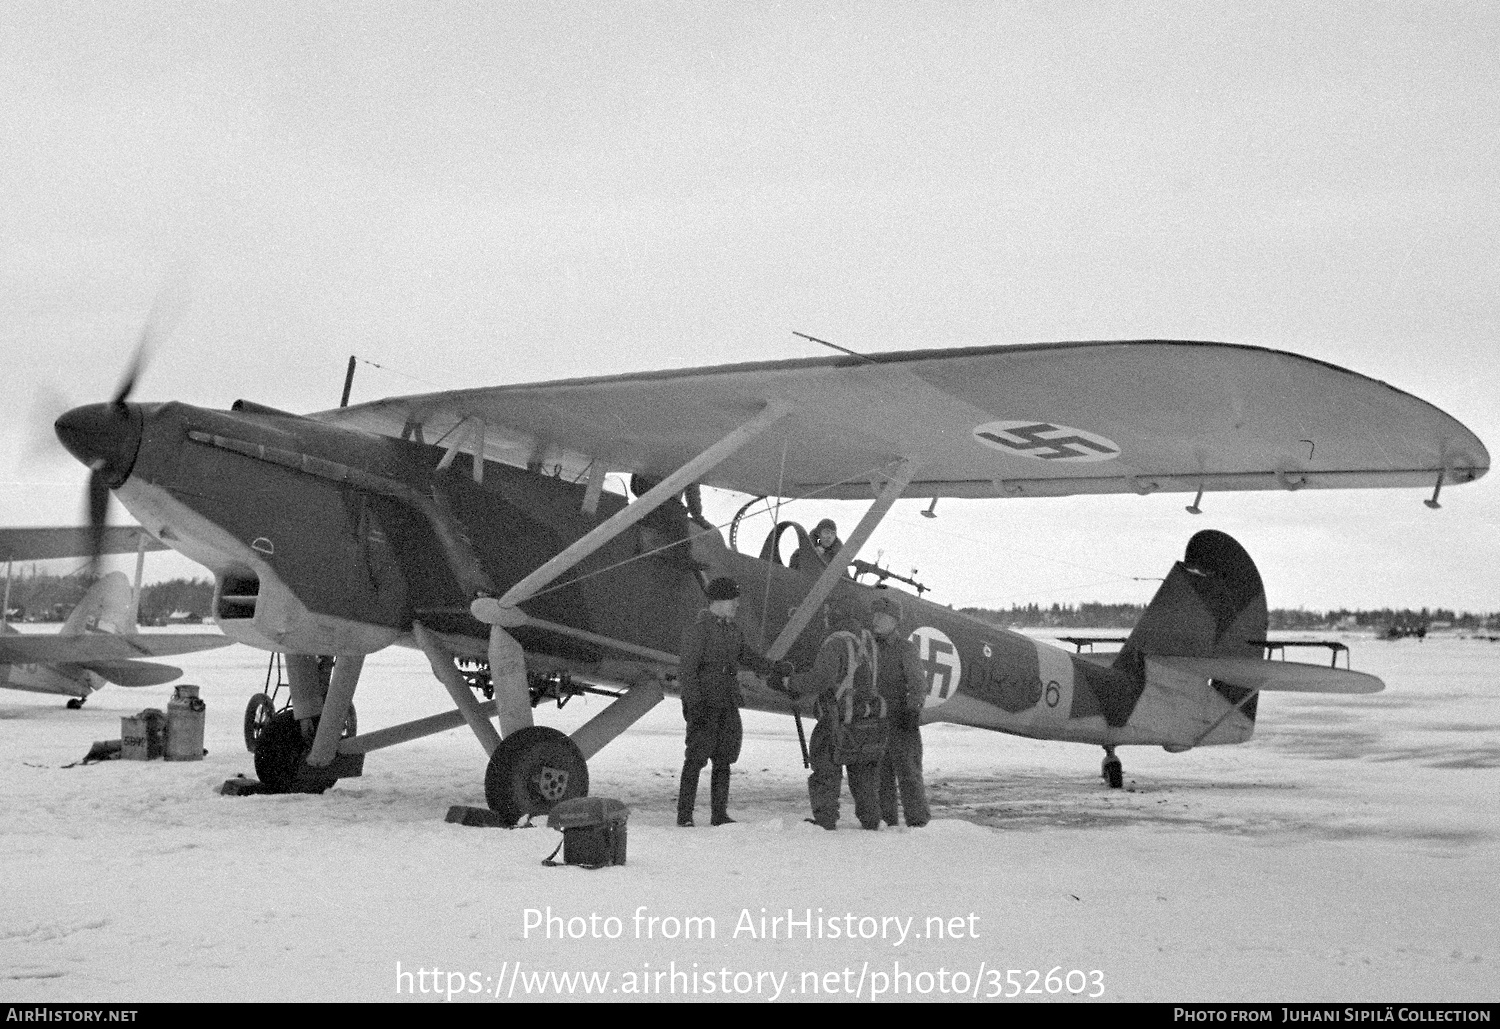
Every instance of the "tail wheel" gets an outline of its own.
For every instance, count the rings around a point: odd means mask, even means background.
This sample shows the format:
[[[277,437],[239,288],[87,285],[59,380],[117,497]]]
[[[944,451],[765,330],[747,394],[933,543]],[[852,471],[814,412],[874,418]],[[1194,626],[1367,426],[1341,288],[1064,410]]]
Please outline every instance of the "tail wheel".
[[[245,744],[249,752],[255,753],[258,743],[274,715],[274,705],[270,697],[264,693],[257,693],[250,698],[245,711],[243,727]]]
[[[1101,773],[1110,788],[1119,790],[1123,785],[1123,764],[1118,758],[1111,756],[1103,761]]]
[[[507,736],[492,754],[486,770],[485,789],[487,806],[511,824],[523,817],[547,813],[558,801],[587,795],[589,780],[586,761],[578,747],[567,735],[549,727],[533,726],[520,729]]]

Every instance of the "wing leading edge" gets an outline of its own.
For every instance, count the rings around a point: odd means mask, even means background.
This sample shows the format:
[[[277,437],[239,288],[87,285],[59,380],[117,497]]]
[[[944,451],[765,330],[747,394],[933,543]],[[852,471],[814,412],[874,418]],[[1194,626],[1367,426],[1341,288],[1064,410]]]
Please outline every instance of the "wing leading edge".
[[[1489,455],[1481,441],[1457,420],[1419,398],[1349,370],[1287,352],[1232,344],[1178,341],[1126,341],[1039,344],[808,359],[483,388],[396,397],[311,415],[319,420],[385,435],[480,449],[490,459],[581,478],[591,466],[661,476],[682,465],[771,403],[789,410],[781,422],[702,478],[709,485],[760,495],[867,498],[880,488],[893,461],[912,459],[919,467],[903,497],[1009,498],[1087,494],[1433,486],[1473,481],[1488,471]]]

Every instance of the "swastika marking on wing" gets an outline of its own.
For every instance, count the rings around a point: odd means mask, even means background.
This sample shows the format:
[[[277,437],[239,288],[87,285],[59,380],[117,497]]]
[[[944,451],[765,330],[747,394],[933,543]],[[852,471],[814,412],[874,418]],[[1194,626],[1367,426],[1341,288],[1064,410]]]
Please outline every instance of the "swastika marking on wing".
[[[1055,461],[1089,462],[1109,460],[1119,455],[1120,449],[1114,442],[1102,436],[1067,426],[1037,421],[997,421],[978,426],[973,430],[976,440],[984,445],[1033,459]]]

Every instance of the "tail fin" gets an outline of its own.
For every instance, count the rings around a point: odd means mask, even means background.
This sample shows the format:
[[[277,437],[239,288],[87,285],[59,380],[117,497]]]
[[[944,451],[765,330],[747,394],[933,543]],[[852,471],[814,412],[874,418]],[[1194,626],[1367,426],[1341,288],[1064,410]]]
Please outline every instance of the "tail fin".
[[[1175,564],[1128,639],[1115,662],[1115,668],[1139,670],[1143,656],[1237,657],[1260,658],[1263,654],[1263,643],[1267,634],[1268,618],[1263,582],[1251,557],[1233,538],[1219,531],[1203,530],[1191,537],[1183,559]]]
[[[134,632],[133,605],[133,594],[130,582],[123,572],[112,571],[100,578],[87,592],[65,622],[61,633],[74,635],[88,631],[101,631],[119,633]]]
[[[1170,659],[1252,659],[1260,665],[1268,622],[1263,583],[1252,559],[1234,539],[1220,531],[1204,530],[1191,537],[1183,559],[1173,567],[1114,662],[1114,668],[1128,675],[1140,690],[1121,742],[1135,737],[1177,751],[1205,744],[1244,742],[1253,732],[1258,698],[1253,688],[1222,681],[1196,667],[1175,668]]]

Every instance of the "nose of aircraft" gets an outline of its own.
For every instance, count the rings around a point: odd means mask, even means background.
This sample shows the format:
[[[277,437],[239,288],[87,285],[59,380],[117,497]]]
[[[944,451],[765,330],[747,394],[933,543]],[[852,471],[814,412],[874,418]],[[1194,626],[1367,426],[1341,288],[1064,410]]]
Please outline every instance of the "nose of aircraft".
[[[133,466],[141,438],[142,415],[138,405],[121,402],[86,405],[70,410],[56,420],[54,428],[59,439],[68,451],[92,470],[96,471],[111,488],[119,486],[128,476]]]

